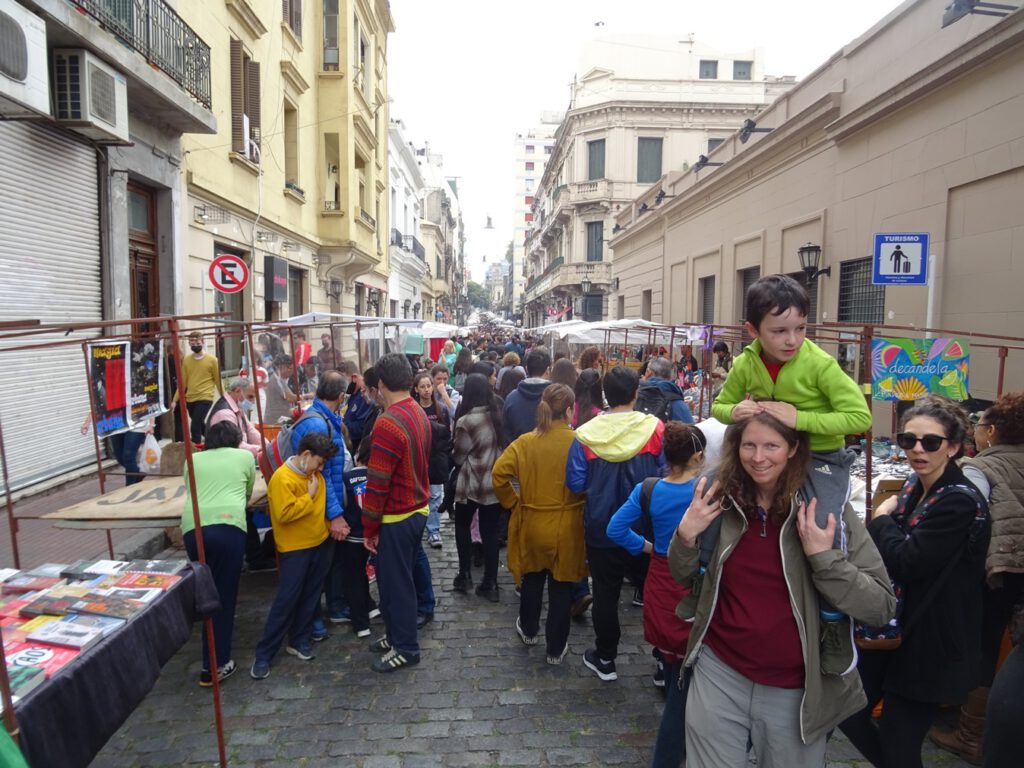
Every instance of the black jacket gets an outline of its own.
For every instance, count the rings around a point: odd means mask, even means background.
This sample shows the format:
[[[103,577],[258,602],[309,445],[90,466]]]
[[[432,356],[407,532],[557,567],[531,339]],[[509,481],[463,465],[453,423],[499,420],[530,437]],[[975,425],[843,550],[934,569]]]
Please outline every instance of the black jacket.
[[[935,703],[954,703],[962,701],[977,682],[984,583],[984,565],[989,529],[968,548],[968,539],[978,509],[971,497],[961,493],[950,493],[932,504],[907,536],[897,520],[889,516],[879,516],[870,522],[868,530],[893,581],[904,588],[902,626],[909,627],[898,650],[884,652],[889,658],[883,688],[917,701]],[[959,467],[953,461],[928,493],[929,499],[943,487],[952,484],[970,485]],[[920,615],[918,608],[950,562],[955,562]],[[923,500],[919,486],[913,489],[907,501],[908,519]]]
[[[431,448],[428,460],[428,466],[429,484],[434,485],[444,484],[447,480],[451,469],[452,441],[452,432],[450,427],[447,413],[444,408],[435,402],[432,408],[424,408],[431,430]]]

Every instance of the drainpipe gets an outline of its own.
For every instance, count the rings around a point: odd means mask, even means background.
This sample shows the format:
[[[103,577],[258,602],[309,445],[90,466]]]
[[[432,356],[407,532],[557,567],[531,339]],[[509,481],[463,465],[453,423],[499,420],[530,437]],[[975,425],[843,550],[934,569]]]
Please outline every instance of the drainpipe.
[[[928,254],[928,275],[926,319],[925,325],[927,329],[935,328],[941,314],[942,276],[941,272],[942,264],[940,257],[936,254]],[[926,332],[926,338],[932,338],[933,334],[930,330]]]

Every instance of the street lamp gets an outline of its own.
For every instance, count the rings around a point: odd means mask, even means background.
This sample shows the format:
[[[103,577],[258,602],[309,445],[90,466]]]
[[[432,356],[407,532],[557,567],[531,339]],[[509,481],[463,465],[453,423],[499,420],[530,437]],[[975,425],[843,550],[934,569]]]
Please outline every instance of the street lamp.
[[[819,269],[822,248],[819,246],[808,242],[798,249],[798,255],[801,268],[806,276],[806,285],[811,285],[816,279],[822,275],[831,275],[831,266],[824,269]]]
[[[583,277],[580,284],[581,288],[582,294],[585,295],[589,294],[592,286],[591,280],[587,277]]]

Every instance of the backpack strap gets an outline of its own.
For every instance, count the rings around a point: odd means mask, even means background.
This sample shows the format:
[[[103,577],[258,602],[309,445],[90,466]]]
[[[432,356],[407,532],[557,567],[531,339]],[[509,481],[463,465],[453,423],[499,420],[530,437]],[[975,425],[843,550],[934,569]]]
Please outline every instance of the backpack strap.
[[[651,502],[654,488],[661,479],[657,477],[650,477],[644,479],[641,486],[640,498],[641,516],[642,524],[645,538],[649,533],[653,541],[654,534],[653,521],[651,517],[650,510]]]

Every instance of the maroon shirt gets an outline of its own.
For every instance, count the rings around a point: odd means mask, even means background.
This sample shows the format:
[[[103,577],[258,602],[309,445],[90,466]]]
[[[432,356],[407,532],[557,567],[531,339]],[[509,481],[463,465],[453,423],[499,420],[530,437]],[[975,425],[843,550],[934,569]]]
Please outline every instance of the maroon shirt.
[[[710,622],[704,641],[724,663],[753,682],[774,687],[793,689],[804,687],[805,672],[802,646],[783,571],[780,544],[781,524],[768,518],[764,525],[756,515],[724,564],[720,582],[717,606]]]

